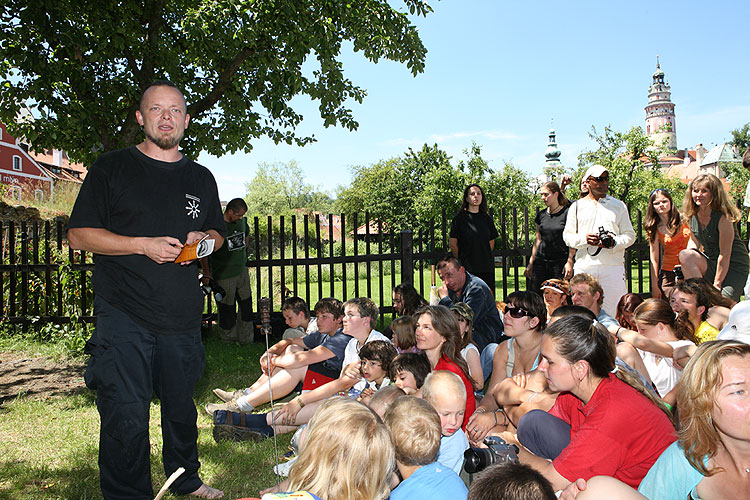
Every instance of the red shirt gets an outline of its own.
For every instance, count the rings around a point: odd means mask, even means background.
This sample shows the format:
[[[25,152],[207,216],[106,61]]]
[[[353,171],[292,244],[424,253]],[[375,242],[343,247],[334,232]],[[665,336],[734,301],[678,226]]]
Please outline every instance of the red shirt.
[[[684,222],[674,236],[667,235],[663,234],[657,230],[657,236],[664,249],[662,257],[661,270],[672,271],[679,263],[679,253],[686,248],[691,235],[690,227]]]
[[[465,386],[467,395],[465,411],[462,428],[465,432],[468,420],[474,412],[476,407],[476,404],[473,387],[471,382],[458,365],[448,359],[445,355],[441,355],[441,357],[436,365],[434,369],[435,371],[442,370],[450,371],[458,375],[462,380]]]
[[[569,393],[560,394],[550,412],[571,425],[571,442],[552,463],[556,471],[571,482],[579,478],[587,480],[596,475],[612,476],[636,489],[659,455],[676,439],[675,430],[666,415],[642,394],[612,374],[600,383],[589,402],[585,406],[580,399]]]

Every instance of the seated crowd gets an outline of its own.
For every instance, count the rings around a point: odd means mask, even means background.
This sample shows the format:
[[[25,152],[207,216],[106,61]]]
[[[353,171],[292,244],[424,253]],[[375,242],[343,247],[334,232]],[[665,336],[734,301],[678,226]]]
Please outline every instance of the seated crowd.
[[[205,406],[213,420],[215,440],[258,440],[293,431],[296,456],[276,470],[289,478],[264,493],[264,498],[283,498],[279,492],[306,491],[309,498],[381,500],[386,498],[477,499],[510,499],[593,498],[701,499],[728,498],[750,488],[750,302],[734,305],[700,277],[676,281],[666,297],[646,299],[630,293],[618,297],[616,311],[603,310],[605,290],[593,275],[580,272],[569,279],[544,280],[537,291],[512,292],[499,307],[486,284],[465,270],[456,258],[448,255],[436,267],[445,285],[439,289],[439,304],[429,305],[410,284],[401,284],[393,290],[394,319],[384,335],[376,330],[380,308],[369,298],[319,300],[311,315],[301,298],[288,299],[281,308],[290,330],[260,358],[261,376],[245,389],[213,391],[222,402]],[[490,466],[471,479],[463,469],[466,450],[486,447],[498,438],[516,447],[516,462]],[[271,412],[252,413],[271,398],[288,402]]]

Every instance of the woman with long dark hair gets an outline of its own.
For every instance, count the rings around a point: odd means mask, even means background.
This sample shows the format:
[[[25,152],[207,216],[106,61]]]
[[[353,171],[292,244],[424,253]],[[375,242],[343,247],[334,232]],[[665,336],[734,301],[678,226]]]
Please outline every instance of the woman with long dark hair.
[[[541,284],[546,280],[553,278],[560,279],[569,279],[573,273],[573,260],[575,253],[570,250],[563,240],[562,235],[571,203],[565,196],[557,182],[552,181],[543,184],[540,190],[541,197],[546,207],[538,211],[535,218],[537,228],[536,237],[528,263],[524,273],[528,280],[526,290],[540,293]]]
[[[416,329],[417,347],[425,353],[433,370],[447,370],[457,374],[463,382],[466,388],[467,399],[462,428],[466,431],[466,424],[469,418],[474,412],[476,404],[468,366],[461,355],[461,348],[463,340],[458,322],[454,314],[446,306],[439,305],[435,306],[426,306],[417,311],[417,325]]]
[[[747,280],[750,265],[747,248],[741,240],[736,223],[741,219],[741,213],[732,203],[721,181],[711,173],[698,176],[690,182],[683,204],[683,214],[688,218],[692,236],[687,248],[680,253],[679,257],[685,278],[704,277],[725,295],[735,301],[739,300]]]
[[[467,271],[483,280],[494,294],[495,286],[495,278],[494,259],[492,254],[498,233],[494,223],[488,212],[487,201],[482,188],[476,184],[470,184],[464,191],[461,208],[451,222],[449,245],[452,253],[461,263]]]
[[[670,193],[665,189],[656,189],[650,194],[643,225],[649,239],[650,259],[651,292],[652,298],[664,298],[668,301],[676,282],[674,268],[679,265],[679,253],[687,247],[691,234],[689,226],[682,218],[678,208],[674,203]]]

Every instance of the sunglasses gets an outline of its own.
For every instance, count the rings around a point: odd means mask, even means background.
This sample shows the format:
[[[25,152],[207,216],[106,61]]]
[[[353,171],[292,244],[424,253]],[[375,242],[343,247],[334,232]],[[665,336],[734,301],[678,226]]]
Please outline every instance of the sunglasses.
[[[503,312],[508,314],[512,317],[517,319],[526,316],[532,316],[529,312],[522,308],[518,307],[514,307],[506,305]]]
[[[608,174],[606,175],[602,175],[598,177],[594,176],[589,176],[588,180],[593,180],[597,182],[602,182],[609,181],[609,176]]]
[[[544,282],[543,282],[540,288],[541,289],[547,288],[551,288],[565,295],[568,295],[568,292],[559,284],[554,282],[546,281]]]

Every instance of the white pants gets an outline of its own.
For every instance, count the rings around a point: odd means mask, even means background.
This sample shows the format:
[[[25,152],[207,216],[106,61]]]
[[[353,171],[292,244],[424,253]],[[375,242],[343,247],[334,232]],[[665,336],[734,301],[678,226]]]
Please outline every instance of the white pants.
[[[624,267],[622,265],[616,266],[608,266],[596,264],[586,264],[580,265],[577,261],[574,266],[574,275],[580,273],[588,273],[595,277],[599,282],[604,291],[604,295],[602,309],[611,316],[615,318],[617,305],[621,297],[627,293],[627,287]]]

